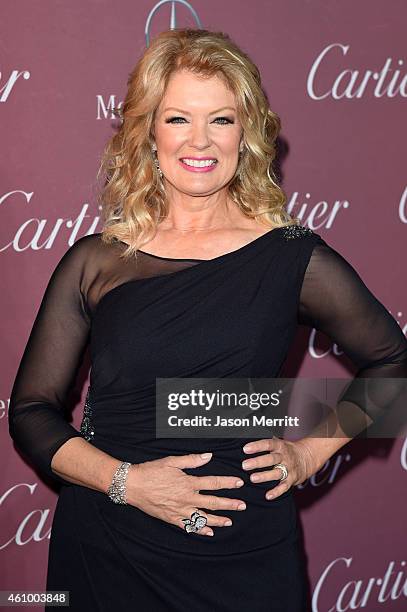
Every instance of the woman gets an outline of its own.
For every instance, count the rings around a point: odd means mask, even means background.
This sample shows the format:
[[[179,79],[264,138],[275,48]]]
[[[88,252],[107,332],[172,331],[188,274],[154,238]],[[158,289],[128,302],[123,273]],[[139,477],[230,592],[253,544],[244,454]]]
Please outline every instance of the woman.
[[[278,117],[269,109],[256,66],[226,35],[200,30],[176,30],[163,33],[152,42],[130,76],[120,129],[107,146],[101,167],[107,180],[101,198],[105,216],[103,232],[81,238],[64,255],[51,277],[16,377],[10,405],[10,433],[23,453],[37,466],[62,484],[52,526],[47,582],[47,590],[69,590],[71,610],[218,611],[294,612],[305,610],[305,580],[292,487],[316,472],[350,437],[339,428],[332,439],[305,438],[292,442],[277,438],[252,440],[248,449],[243,439],[155,439],[155,382],[157,377],[277,377],[299,322],[312,326],[331,336],[360,368],[357,376],[407,376],[407,342],[394,319],[366,287],[353,268],[316,233],[300,225],[284,211],[285,195],[276,183],[271,166],[280,125]],[[62,414],[88,341],[92,360],[90,383],[80,433],[66,422]]]

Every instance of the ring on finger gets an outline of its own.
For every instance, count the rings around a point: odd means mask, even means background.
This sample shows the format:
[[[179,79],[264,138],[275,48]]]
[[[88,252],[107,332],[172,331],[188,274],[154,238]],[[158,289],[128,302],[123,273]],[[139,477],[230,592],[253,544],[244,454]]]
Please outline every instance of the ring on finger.
[[[285,464],[281,463],[278,463],[273,465],[273,469],[278,468],[282,471],[282,477],[280,478],[280,482],[284,481],[288,476],[288,470]]]
[[[197,532],[205,526],[207,522],[207,517],[200,514],[198,510],[192,513],[190,519],[185,518],[181,519],[184,524],[184,528],[187,533]]]

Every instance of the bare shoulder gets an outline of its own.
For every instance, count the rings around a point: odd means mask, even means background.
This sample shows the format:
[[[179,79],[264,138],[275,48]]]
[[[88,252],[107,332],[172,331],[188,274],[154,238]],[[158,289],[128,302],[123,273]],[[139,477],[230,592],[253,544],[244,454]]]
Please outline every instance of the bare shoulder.
[[[281,231],[283,236],[286,241],[290,241],[301,238],[308,237],[316,235],[312,229],[301,224],[271,225],[267,227],[263,224],[256,222],[252,227],[252,231],[257,232],[258,237],[270,231]]]

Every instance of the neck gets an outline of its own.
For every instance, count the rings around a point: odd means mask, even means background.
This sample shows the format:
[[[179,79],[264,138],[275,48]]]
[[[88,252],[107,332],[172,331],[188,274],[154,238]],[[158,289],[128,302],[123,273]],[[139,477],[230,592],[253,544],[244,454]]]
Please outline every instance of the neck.
[[[234,202],[226,200],[220,197],[220,194],[213,194],[212,196],[188,199],[182,198],[171,201],[167,216],[162,219],[159,223],[162,229],[180,232],[208,231],[210,230],[229,227],[233,224],[233,220],[239,213],[238,209]]]

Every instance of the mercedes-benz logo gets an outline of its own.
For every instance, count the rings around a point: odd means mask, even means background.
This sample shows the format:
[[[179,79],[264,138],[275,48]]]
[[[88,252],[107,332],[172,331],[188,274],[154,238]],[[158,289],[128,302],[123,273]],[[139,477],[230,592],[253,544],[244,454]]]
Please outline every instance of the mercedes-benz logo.
[[[195,9],[185,0],[160,0],[153,8],[150,12],[147,19],[145,27],[146,46],[148,47],[150,42],[150,38],[151,24],[152,19],[156,13],[163,5],[167,4],[171,4],[170,27],[171,30],[177,28],[176,13],[176,3],[180,4],[186,7],[190,12],[198,28],[202,30],[202,25],[198,15]]]

